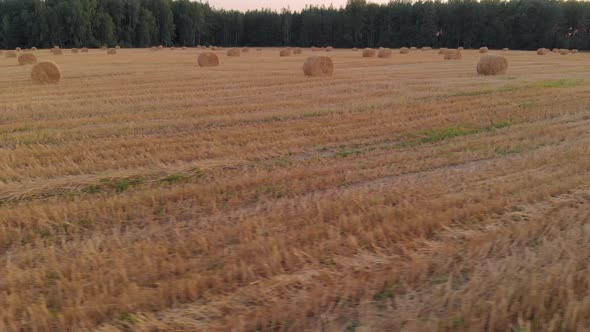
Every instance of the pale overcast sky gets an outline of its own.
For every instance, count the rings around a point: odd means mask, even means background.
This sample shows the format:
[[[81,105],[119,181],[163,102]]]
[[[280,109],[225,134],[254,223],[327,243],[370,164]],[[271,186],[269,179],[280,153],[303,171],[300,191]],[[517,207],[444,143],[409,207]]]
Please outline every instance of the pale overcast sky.
[[[289,8],[292,10],[299,10],[303,8],[308,4],[329,6],[331,4],[335,7],[340,7],[346,4],[347,0],[207,0],[199,0],[202,2],[209,2],[209,4],[216,8],[231,9],[243,11],[250,9],[257,9],[268,8],[277,10],[284,8]],[[386,3],[390,0],[371,0],[368,2],[381,3]]]

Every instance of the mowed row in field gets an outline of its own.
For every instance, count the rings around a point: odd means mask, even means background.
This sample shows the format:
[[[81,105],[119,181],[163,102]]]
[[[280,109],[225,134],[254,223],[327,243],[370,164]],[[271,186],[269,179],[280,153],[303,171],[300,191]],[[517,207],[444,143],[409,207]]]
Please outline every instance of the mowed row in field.
[[[362,58],[360,52],[337,50],[328,53],[336,67],[332,78],[305,78],[301,67],[308,56],[326,54],[305,49],[303,54],[279,58],[279,49],[254,50],[232,59],[219,50],[220,67],[200,69],[195,63],[200,50],[119,50],[115,56],[95,49],[86,54],[51,55],[47,49],[35,52],[39,59],[56,61],[64,75],[59,85],[31,85],[29,66],[17,66],[15,59],[0,58],[0,331],[156,330],[167,331],[287,330],[412,331],[512,330],[579,331],[590,329],[590,227],[588,222],[590,211],[590,54],[536,56],[534,52],[490,50],[509,59],[507,75],[488,77],[475,75],[478,51],[464,51],[462,60],[444,61],[437,51],[415,52],[386,59]]]

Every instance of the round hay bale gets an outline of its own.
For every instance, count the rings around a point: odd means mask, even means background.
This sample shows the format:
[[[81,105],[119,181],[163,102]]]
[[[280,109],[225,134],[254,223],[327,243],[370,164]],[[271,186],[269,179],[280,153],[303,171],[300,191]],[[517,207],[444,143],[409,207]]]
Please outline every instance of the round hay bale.
[[[331,46],[327,46],[329,47],[326,47],[325,51],[328,52],[330,52],[334,50],[335,49]]]
[[[368,58],[371,57],[375,57],[376,55],[376,51],[373,49],[368,48],[363,50],[362,57]]]
[[[559,54],[563,55],[567,55],[571,52],[567,49],[559,49]]]
[[[509,48],[503,48],[502,51],[509,51]]]
[[[80,50],[76,48],[72,48],[71,51],[71,53],[78,53],[79,51]]]
[[[84,53],[88,53],[89,51],[89,49],[85,47],[81,49],[81,52]]]
[[[462,52],[457,49],[450,49],[446,51],[444,55],[444,60],[458,60],[462,59]]]
[[[120,49],[121,48],[118,44],[117,46],[116,44],[115,49]]]
[[[289,48],[280,50],[280,57],[286,57],[291,55],[292,53],[291,49],[287,49]]]
[[[173,51],[177,49],[175,47],[171,47],[170,50]]]
[[[7,51],[7,52],[5,56],[7,58],[17,58],[17,53],[14,51]]]
[[[446,53],[448,49],[446,48],[440,48],[438,54],[442,55],[446,54]]]
[[[159,49],[155,46],[152,46],[151,49],[151,51],[156,51]]]
[[[298,47],[293,50],[293,54],[299,55],[303,53],[303,50],[300,48]]]
[[[394,52],[390,49],[386,48],[379,50],[378,55],[379,58],[388,58],[392,57],[393,53]]]
[[[107,54],[110,55],[118,54],[117,53],[117,49],[115,48],[108,48],[107,50]]]
[[[100,50],[106,50],[109,48],[105,45],[104,45],[100,47]]]
[[[240,50],[235,48],[234,48],[227,50],[227,56],[234,57],[240,56],[241,54]]]
[[[410,46],[410,51],[416,51],[419,49],[417,47],[413,46],[411,48]]]
[[[31,53],[23,53],[18,56],[18,61],[19,65],[32,65],[37,63],[37,59],[35,55]]]
[[[480,53],[488,53],[489,49],[486,47],[480,47],[479,52]]]
[[[539,48],[536,53],[538,54],[536,55],[545,55],[547,54],[549,50],[545,48]]]
[[[62,49],[58,47],[56,48],[51,49],[51,53],[54,55],[62,55],[63,53]]]
[[[569,52],[572,54],[577,54],[579,51],[577,49],[573,49]]]
[[[243,54],[244,53],[248,53],[249,51],[250,50],[246,47],[242,49]]]
[[[36,47],[32,47],[31,50],[32,51],[37,51],[37,48]]]
[[[424,51],[428,51],[432,50],[432,47],[422,47],[422,49],[420,50]]]
[[[458,47],[459,52],[460,51],[463,51],[464,49],[464,47]]]
[[[508,66],[508,62],[506,58],[502,56],[498,55],[488,54],[481,57],[477,65],[476,69],[478,74],[483,75],[498,75],[505,74],[507,70]]]
[[[401,47],[399,53],[402,54],[408,54],[410,52],[408,48],[406,47]]]
[[[57,84],[61,79],[61,72],[59,68],[55,63],[47,61],[43,61],[38,63],[34,65],[32,69],[31,76],[33,83],[40,84]]]
[[[352,48],[352,51],[356,51],[354,52],[358,51],[358,48],[354,47],[356,48]]]
[[[312,56],[307,59],[304,63],[303,67],[303,71],[306,76],[313,77],[323,77],[332,76],[334,70],[334,66],[332,61],[330,57],[324,56]]]
[[[165,48],[161,45],[160,45],[156,48],[159,50],[161,50]]]
[[[201,67],[215,67],[219,65],[219,61],[218,57],[215,53],[209,52],[205,52],[207,53],[201,53],[198,58],[198,65]]]
[[[187,48],[188,47],[184,46],[180,49],[185,50],[187,50]]]
[[[17,52],[19,52],[23,50],[19,47],[16,47],[15,50]]]

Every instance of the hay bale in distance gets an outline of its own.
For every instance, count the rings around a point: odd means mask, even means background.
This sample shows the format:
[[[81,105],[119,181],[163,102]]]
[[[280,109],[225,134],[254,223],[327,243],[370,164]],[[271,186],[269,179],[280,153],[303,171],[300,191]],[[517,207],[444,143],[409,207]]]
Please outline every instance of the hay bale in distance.
[[[62,49],[58,47],[53,47],[55,48],[51,49],[51,53],[54,55],[62,55],[63,53]]]
[[[17,58],[17,53],[14,51],[7,51],[7,52],[5,56],[7,58]]]
[[[32,47],[31,50],[32,51],[37,51],[37,48],[36,47]]]
[[[480,47],[479,52],[480,53],[488,53],[489,49],[486,47]]]
[[[32,65],[37,63],[37,59],[35,55],[31,53],[23,53],[18,56],[18,61],[19,65]]]
[[[71,53],[78,53],[79,51],[80,50],[76,48],[72,48],[71,51]]]
[[[280,57],[286,57],[291,55],[292,53],[291,49],[287,48],[288,49],[284,49],[280,50]]]
[[[438,52],[438,54],[442,55],[446,54],[446,53],[448,49],[449,48],[440,48]]]
[[[503,48],[502,51],[509,51],[509,48]]]
[[[61,72],[59,68],[55,63],[48,61],[43,61],[34,65],[32,69],[31,76],[33,83],[40,84],[57,84],[61,79]]]
[[[242,49],[242,53],[248,53],[249,52],[249,48],[246,47]]]
[[[324,56],[312,56],[307,59],[304,63],[303,67],[303,71],[306,76],[313,77],[323,77],[332,76],[334,70],[334,66],[332,61],[330,57]]]
[[[116,44],[115,49],[117,49],[117,50],[121,48],[118,44],[117,46]]]
[[[325,51],[328,52],[330,52],[334,50],[335,49],[331,46],[327,46],[329,47],[326,47]]]
[[[17,52],[19,52],[23,50],[19,47],[16,47],[15,50]]]
[[[546,55],[549,51],[548,49],[544,48],[539,48],[536,53],[538,54],[536,55]]]
[[[572,54],[577,54],[579,51],[577,49],[573,49],[569,52]]]
[[[419,49],[417,47],[413,46],[411,48],[410,46],[410,51],[416,51]]]
[[[506,73],[508,66],[508,62],[506,58],[502,56],[492,54],[488,54],[481,57],[477,65],[476,69],[478,74],[483,75],[501,75]]]
[[[240,56],[241,54],[240,50],[235,48],[234,48],[227,50],[227,56],[234,57]]]
[[[384,48],[379,50],[378,55],[379,58],[388,58],[392,57],[393,53],[392,49]]]
[[[408,48],[406,47],[401,47],[399,53],[402,54],[408,54],[410,52]]]
[[[81,49],[81,52],[84,53],[88,53],[89,51],[89,49],[85,47]]]
[[[559,54],[564,55],[568,55],[570,53],[569,49],[559,49]]]
[[[376,51],[373,49],[368,48],[363,50],[362,57],[367,57],[365,58],[374,57],[376,56]]]
[[[298,55],[303,53],[303,50],[301,48],[297,47],[298,48],[293,49],[293,54],[294,54]]]
[[[449,49],[445,52],[444,56],[444,60],[458,60],[462,59],[462,52],[457,49]]]
[[[201,53],[198,58],[198,65],[201,67],[216,67],[219,65],[219,61],[218,57],[215,53],[209,52],[204,52],[206,53]]]
[[[108,48],[107,50],[107,54],[110,55],[118,54],[117,53],[117,49],[115,48]]]
[[[459,52],[460,51],[463,51],[464,49],[464,47],[458,47]]]
[[[105,45],[104,45],[100,47],[100,50],[106,50],[109,48]]]

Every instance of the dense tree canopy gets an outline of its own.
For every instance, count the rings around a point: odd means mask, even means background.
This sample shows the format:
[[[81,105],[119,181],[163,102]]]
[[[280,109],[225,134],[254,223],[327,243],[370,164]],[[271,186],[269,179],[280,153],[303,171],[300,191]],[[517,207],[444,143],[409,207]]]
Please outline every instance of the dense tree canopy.
[[[350,0],[345,8],[321,7],[310,6],[299,12],[260,10],[243,12],[216,10],[205,3],[186,0],[0,0],[0,48],[61,46],[66,47],[98,46],[104,44],[128,47],[144,47],[154,45],[192,46],[197,45],[248,46],[306,46],[365,47],[437,46],[442,47],[478,47],[484,45],[494,48],[531,49],[541,47],[590,48],[590,2],[580,1],[526,0],[499,1],[501,0],[397,1],[380,5],[361,0]]]

